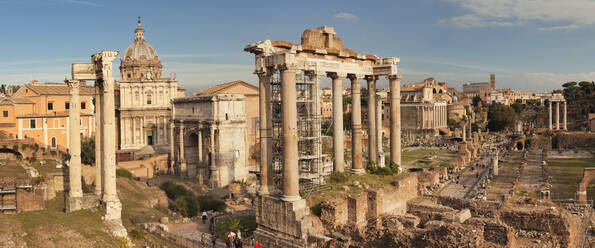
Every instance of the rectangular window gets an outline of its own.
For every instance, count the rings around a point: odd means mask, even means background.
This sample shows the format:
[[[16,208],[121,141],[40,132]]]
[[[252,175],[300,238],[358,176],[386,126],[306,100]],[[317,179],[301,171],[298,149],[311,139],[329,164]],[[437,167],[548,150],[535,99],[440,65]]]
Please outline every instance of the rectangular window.
[[[69,102],[66,102],[65,105],[65,109],[69,109],[70,107],[70,106]]]
[[[36,127],[36,120],[35,119],[31,119],[30,122],[30,127],[31,129],[35,129]]]
[[[48,110],[53,110],[53,104],[54,103],[50,102],[48,104]]]
[[[3,111],[3,117],[8,117],[8,111]]]
[[[81,109],[86,109],[86,102],[81,102]]]

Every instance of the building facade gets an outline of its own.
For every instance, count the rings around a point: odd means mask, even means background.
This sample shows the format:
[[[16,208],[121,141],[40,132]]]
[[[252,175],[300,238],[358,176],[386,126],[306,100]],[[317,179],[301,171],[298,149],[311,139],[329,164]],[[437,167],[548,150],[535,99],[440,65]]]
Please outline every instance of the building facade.
[[[120,68],[121,79],[119,85],[119,105],[117,102],[118,128],[120,149],[124,150],[131,149],[138,149],[151,145],[157,152],[166,153],[170,142],[168,132],[169,123],[171,116],[171,99],[185,95],[185,89],[178,87],[178,81],[175,76],[167,77],[162,77],[162,65],[156,50],[146,42],[143,29],[139,20],[135,33],[134,41],[126,50],[122,56]]]
[[[216,94],[212,95],[181,97],[173,100],[174,107],[170,137],[174,142],[170,142],[170,171],[177,175],[197,179],[199,183],[207,185],[214,188],[226,186],[236,180],[245,180],[248,174],[247,151],[246,146],[248,137],[247,132],[247,122],[245,107],[245,96],[238,94]]]
[[[490,82],[483,82],[464,84],[463,87],[463,93],[469,97],[471,97],[480,96],[483,101],[485,101],[488,94],[492,91],[496,89],[496,75],[494,74],[490,74]]]
[[[0,111],[2,114],[0,117],[0,128],[3,138],[12,139],[32,139],[38,144],[43,147],[65,151],[69,148],[69,144],[70,136],[68,130],[70,125],[69,120],[69,108],[70,102],[68,85],[61,83],[51,83],[39,84],[35,81],[22,85],[10,98],[0,99]],[[80,89],[80,132],[82,137],[92,137],[94,130],[94,114],[95,108],[93,103],[93,99],[95,91],[93,86],[82,85]]]

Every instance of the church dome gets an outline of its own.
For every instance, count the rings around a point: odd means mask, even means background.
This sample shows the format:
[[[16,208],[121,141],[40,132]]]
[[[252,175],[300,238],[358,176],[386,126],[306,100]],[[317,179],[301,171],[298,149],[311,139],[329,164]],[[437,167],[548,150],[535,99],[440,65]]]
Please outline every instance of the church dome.
[[[123,59],[127,59],[129,58],[135,60],[140,60],[144,55],[144,59],[148,60],[152,60],[156,57],[158,60],[158,55],[154,48],[145,41],[144,30],[141,26],[140,19],[139,19],[137,28],[135,31],[135,36],[134,41],[126,50],[124,54]]]
[[[151,80],[155,80],[161,78],[162,66],[156,50],[145,41],[144,30],[141,26],[140,17],[139,18],[137,26],[135,30],[134,42],[127,48],[122,57],[120,67],[121,73],[121,79],[129,81],[132,80],[142,81]]]

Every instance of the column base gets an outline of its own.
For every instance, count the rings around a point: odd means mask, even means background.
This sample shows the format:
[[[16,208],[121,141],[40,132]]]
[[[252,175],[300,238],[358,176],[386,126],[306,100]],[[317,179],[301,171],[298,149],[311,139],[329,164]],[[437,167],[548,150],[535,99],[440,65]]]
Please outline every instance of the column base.
[[[294,202],[302,199],[299,195],[297,196],[285,196],[285,195],[281,197],[281,201],[282,200],[286,202]]]
[[[83,198],[82,196],[72,197],[68,195],[65,195],[65,211],[68,212],[72,212],[80,210],[82,210],[82,206]]]
[[[351,171],[352,173],[357,175],[364,174],[365,172],[365,170],[363,169],[352,169]]]
[[[114,220],[121,221],[121,213],[122,207],[121,202],[117,199],[113,200],[104,200],[102,203],[102,209],[104,216],[102,217],[106,222]]]

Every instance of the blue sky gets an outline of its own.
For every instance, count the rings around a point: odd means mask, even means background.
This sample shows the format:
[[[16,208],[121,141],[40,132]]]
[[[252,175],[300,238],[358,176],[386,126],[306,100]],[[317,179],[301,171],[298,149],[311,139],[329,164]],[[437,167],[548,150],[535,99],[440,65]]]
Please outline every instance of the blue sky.
[[[489,81],[489,73],[496,73],[498,87],[525,91],[542,92],[558,88],[565,81],[595,80],[595,0],[428,0],[394,1],[180,1],[42,0],[0,0],[0,83],[21,83],[35,79],[41,81],[62,81],[70,72],[70,64],[74,62],[88,62],[91,54],[104,50],[117,50],[122,53],[132,42],[137,16],[141,16],[147,40],[158,52],[164,66],[164,76],[176,72],[181,85],[191,91],[199,91],[216,84],[236,80],[257,83],[257,77],[252,74],[253,56],[243,51],[244,45],[261,40],[286,40],[297,44],[304,29],[325,25],[334,27],[345,46],[359,53],[400,58],[399,70],[403,77],[403,83],[417,82],[429,77],[448,82],[450,86],[460,89],[463,83]],[[116,69],[120,62],[118,58],[114,64]]]

